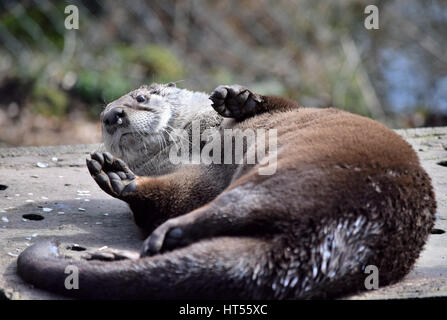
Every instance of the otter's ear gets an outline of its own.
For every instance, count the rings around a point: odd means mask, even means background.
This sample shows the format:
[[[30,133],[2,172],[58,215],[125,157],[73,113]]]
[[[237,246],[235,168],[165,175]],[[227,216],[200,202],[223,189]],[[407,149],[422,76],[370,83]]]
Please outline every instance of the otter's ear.
[[[176,87],[176,84],[173,82],[169,82],[167,85],[167,87]]]

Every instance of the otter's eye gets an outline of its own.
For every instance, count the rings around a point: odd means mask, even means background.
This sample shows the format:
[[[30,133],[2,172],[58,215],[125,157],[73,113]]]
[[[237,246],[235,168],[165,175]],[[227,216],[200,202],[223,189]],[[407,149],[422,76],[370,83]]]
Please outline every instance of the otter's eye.
[[[139,103],[143,103],[147,101],[145,100],[147,100],[145,96],[141,95],[139,95],[136,97],[136,101]]]

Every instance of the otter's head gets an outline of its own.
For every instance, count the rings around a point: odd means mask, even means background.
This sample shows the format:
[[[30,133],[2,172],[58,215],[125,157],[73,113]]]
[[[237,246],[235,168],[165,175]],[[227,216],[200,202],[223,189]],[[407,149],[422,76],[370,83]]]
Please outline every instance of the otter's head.
[[[205,105],[211,105],[207,95],[200,93],[177,88],[173,82],[168,84],[152,84],[148,86],[143,86],[131,92],[108,104],[101,114],[102,132],[105,149],[114,155],[131,164],[139,158],[156,154],[172,142],[172,130],[184,127],[191,119]]]

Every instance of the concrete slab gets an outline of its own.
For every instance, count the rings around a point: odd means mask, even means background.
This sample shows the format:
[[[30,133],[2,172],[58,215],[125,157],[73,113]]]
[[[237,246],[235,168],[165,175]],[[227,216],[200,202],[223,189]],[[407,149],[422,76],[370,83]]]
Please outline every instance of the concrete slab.
[[[98,149],[100,145],[78,145],[73,146],[10,148],[0,148],[0,298],[15,299],[65,299],[59,296],[36,289],[25,283],[18,277],[15,270],[17,256],[24,249],[38,239],[52,237],[60,240],[66,253],[77,257],[84,252],[70,249],[75,243],[88,250],[94,250],[106,246],[119,249],[138,250],[143,239],[132,221],[129,209],[126,204],[107,195],[94,183],[85,167],[85,159],[90,152]],[[431,235],[424,251],[412,272],[402,281],[394,285],[352,296],[347,299],[387,299],[400,298],[447,297],[447,233]],[[436,229],[447,230],[447,128],[425,128],[398,131],[418,152],[424,167],[432,177],[438,202]]]
[[[16,256],[26,247],[41,238],[54,238],[60,240],[64,247],[76,244],[89,249],[98,249],[105,246],[121,249],[139,250],[142,240],[131,218],[130,212],[126,204],[107,195],[92,180],[85,165],[85,159],[89,153],[98,149],[98,145],[0,149],[0,184],[8,186],[6,190],[0,191],[0,263],[0,287],[6,297],[12,299],[57,299],[62,298],[43,291],[34,289],[22,281],[16,274]],[[24,220],[27,214],[35,214],[45,218],[42,220]],[[79,255],[84,252],[68,250],[70,255]],[[46,168],[37,167],[37,163],[49,164]],[[57,162],[52,161],[53,156],[58,158]]]

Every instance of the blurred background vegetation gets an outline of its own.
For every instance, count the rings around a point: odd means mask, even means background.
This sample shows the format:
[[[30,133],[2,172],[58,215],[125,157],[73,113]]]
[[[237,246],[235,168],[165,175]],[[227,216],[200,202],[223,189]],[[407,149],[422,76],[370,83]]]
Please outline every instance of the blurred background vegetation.
[[[143,83],[178,81],[177,86],[209,92],[219,84],[242,84],[258,92],[289,97],[306,106],[319,107],[333,106],[374,118],[394,128],[447,125],[447,0],[388,0],[384,1],[362,0],[249,0],[215,1],[198,0],[64,1],[40,0],[18,1],[0,0],[0,146],[90,143],[100,141],[98,116],[105,104]],[[368,30],[364,28],[365,6],[375,4],[379,9],[379,30]],[[64,8],[72,3],[79,8],[79,30],[66,30]]]

